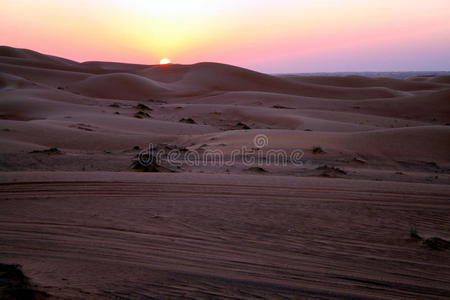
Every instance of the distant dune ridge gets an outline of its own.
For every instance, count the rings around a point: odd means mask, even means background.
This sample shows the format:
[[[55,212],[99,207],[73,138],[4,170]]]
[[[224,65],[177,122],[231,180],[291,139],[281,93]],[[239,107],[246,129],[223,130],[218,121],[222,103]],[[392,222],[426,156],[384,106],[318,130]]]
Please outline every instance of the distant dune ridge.
[[[450,238],[450,75],[421,73],[395,74],[396,78],[356,74],[265,74],[225,64],[205,62],[189,65],[149,65],[94,61],[81,63],[24,49],[1,46],[0,54],[0,264],[19,264],[45,299],[141,299],[248,299],[302,299],[308,297],[326,299],[449,299],[449,250],[430,249],[428,238],[441,248]],[[231,165],[209,164],[157,165],[161,174],[137,173],[150,170],[136,164],[138,154],[150,146],[160,149],[203,154],[208,150],[218,151],[229,159],[233,150],[246,148],[261,156],[266,164],[249,165],[240,157]],[[303,153],[301,164],[267,164],[269,150],[279,150],[289,153],[299,150]],[[258,134],[268,142],[259,148],[254,141]],[[410,237],[415,225],[423,238]]]
[[[151,66],[103,62],[90,62],[80,63],[27,50],[2,46],[0,50],[1,115],[3,126],[11,130],[1,132],[3,140],[20,142],[19,151],[23,141],[44,148],[54,144],[67,150],[73,148],[82,149],[103,137],[116,136],[111,146],[127,147],[152,141],[153,136],[169,141],[187,134],[208,133],[208,137],[222,138],[223,132],[240,122],[254,129],[264,130],[277,141],[277,148],[311,148],[320,136],[333,135],[321,142],[334,151],[344,150],[391,161],[398,159],[389,155],[390,151],[368,147],[356,140],[376,136],[381,149],[394,148],[390,144],[398,140],[406,156],[411,152],[410,160],[421,161],[434,160],[444,164],[448,162],[450,130],[450,88],[444,76],[427,76],[425,81],[415,77],[407,80],[356,76],[332,76],[268,75],[233,66],[213,63],[201,63],[190,65]],[[134,103],[127,100],[142,102],[152,107],[151,118],[136,119],[131,108]],[[420,135],[426,128],[426,147],[417,149],[416,140],[407,137]],[[197,121],[195,125],[177,122],[184,117],[190,117]],[[91,131],[77,129],[79,122],[93,127]],[[342,143],[349,133],[358,134],[358,138]],[[388,143],[383,137],[392,135],[399,136]],[[34,134],[21,134],[14,129],[20,128]],[[238,135],[251,135],[251,132],[232,132]],[[127,136],[122,142],[118,141],[120,134]],[[283,137],[288,135],[299,135],[294,139]],[[119,102],[117,109],[110,106],[114,102]],[[239,145],[227,144],[227,148]],[[105,150],[110,147],[102,143]],[[44,132],[46,139],[40,139]]]

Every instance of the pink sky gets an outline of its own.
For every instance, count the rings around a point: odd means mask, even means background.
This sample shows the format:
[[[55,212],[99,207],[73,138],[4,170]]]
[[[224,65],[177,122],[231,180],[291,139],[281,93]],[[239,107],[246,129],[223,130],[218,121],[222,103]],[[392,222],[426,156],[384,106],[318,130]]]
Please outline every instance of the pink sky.
[[[352,71],[450,70],[450,0],[444,0],[285,0],[81,0],[2,0],[0,15],[0,44],[30,49],[79,61],[102,60],[152,64],[158,63],[161,58],[168,57],[175,63],[193,63],[203,61],[222,62],[271,73],[295,72]]]

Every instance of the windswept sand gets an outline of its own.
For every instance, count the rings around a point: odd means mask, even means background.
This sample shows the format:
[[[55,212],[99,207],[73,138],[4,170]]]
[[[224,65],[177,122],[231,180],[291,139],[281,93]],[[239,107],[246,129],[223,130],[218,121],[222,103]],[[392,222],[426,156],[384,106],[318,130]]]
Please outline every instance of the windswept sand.
[[[51,299],[450,299],[450,249],[434,250],[408,235],[413,225],[423,238],[437,237],[450,241],[450,82],[447,76],[418,76],[406,79],[333,76],[268,75],[232,66],[213,63],[157,66],[99,62],[80,63],[23,49],[0,46],[0,264],[20,264],[36,289],[47,292]],[[130,167],[133,158],[150,144],[200,152],[221,150],[228,159],[235,148],[254,148],[255,135],[267,136],[268,145],[257,151],[265,158],[270,150],[303,151],[302,164],[246,166],[242,157],[232,165],[204,164],[169,167],[170,173],[146,173],[133,171]]]

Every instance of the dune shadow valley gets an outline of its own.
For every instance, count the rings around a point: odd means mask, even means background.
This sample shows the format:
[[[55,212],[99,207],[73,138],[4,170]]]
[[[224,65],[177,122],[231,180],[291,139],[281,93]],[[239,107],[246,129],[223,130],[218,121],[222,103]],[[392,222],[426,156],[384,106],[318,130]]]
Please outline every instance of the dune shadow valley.
[[[115,300],[184,299],[450,299],[450,72],[286,74],[266,74],[231,65],[206,62],[187,65],[172,63],[153,65],[92,61],[82,63],[25,49],[2,46],[0,50],[0,299],[111,299]]]

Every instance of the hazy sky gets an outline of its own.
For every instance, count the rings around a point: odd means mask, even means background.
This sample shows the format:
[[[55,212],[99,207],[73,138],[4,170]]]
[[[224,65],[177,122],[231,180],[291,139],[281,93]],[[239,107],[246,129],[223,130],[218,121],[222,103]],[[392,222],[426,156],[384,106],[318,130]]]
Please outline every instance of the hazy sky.
[[[168,57],[175,63],[193,63],[203,61],[223,62],[271,73],[294,72],[339,71],[450,70],[450,0],[222,0],[2,0],[0,12],[0,44],[31,49],[80,61],[101,60],[156,64],[161,58]]]

